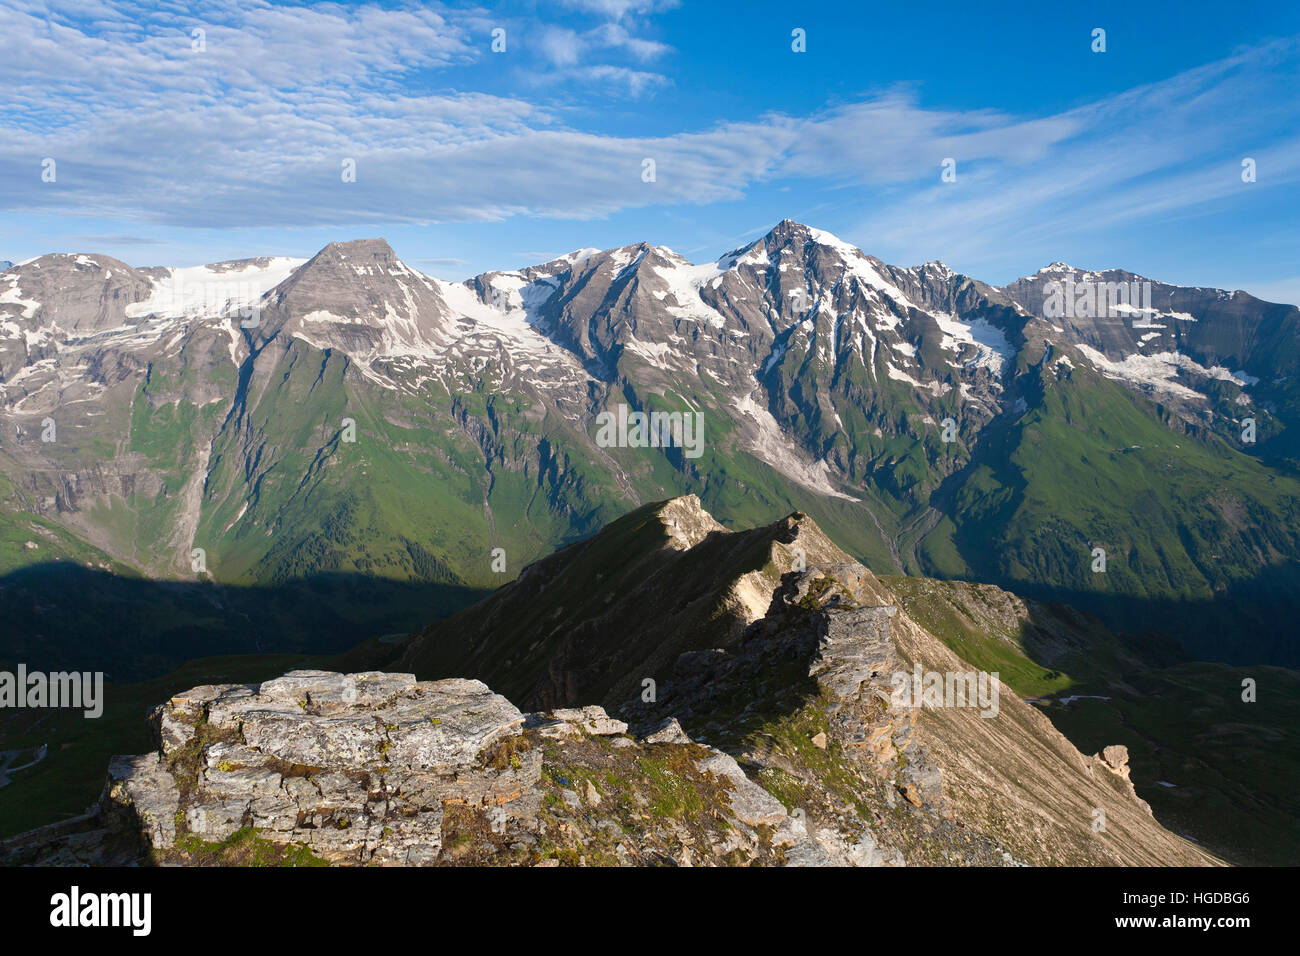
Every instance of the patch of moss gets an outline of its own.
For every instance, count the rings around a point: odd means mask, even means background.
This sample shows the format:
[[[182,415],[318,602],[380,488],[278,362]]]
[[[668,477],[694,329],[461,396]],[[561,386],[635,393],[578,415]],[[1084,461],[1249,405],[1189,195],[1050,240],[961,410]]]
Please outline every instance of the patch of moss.
[[[646,796],[649,801],[649,810],[654,816],[678,819],[699,814],[704,810],[704,802],[697,789],[670,766],[669,761],[655,757],[643,757],[636,762],[648,785]]]
[[[205,841],[191,833],[180,832],[172,849],[156,855],[163,861],[173,861],[178,855],[187,865],[248,867],[321,867],[330,865],[315,855],[308,847],[297,844],[284,844],[263,839],[254,827],[244,826],[220,842]],[[177,815],[183,822],[183,814]]]

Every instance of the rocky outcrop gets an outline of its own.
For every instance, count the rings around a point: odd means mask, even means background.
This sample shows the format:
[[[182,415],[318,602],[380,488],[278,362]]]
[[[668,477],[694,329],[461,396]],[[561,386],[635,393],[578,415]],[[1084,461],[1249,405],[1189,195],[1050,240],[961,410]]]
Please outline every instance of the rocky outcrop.
[[[864,684],[879,676],[892,672],[897,661],[889,639],[889,621],[898,610],[892,606],[856,608],[824,617],[824,630],[819,639],[818,657],[810,670],[810,675],[816,677],[820,686],[835,697],[841,698],[856,695]]]
[[[162,763],[161,755],[157,752],[139,756],[117,756],[109,764],[106,807],[111,821],[118,829],[128,832],[135,828],[137,835],[152,845],[163,848],[171,847],[176,840],[180,792],[175,780]]]
[[[677,719],[672,716],[661,721],[642,737],[643,742],[650,744],[663,743],[690,743],[691,739],[681,726]]]
[[[1131,769],[1129,765],[1129,751],[1125,745],[1109,745],[1092,757],[1092,761],[1119,779],[1122,791],[1149,816],[1154,816],[1153,811],[1149,804],[1140,798],[1131,779]]]
[[[623,710],[631,723],[649,728],[644,739],[678,738],[715,741],[735,757],[718,750],[708,765],[737,783],[734,799],[755,802],[744,811],[774,828],[787,865],[900,865],[907,862],[903,834],[878,827],[879,819],[864,820],[854,803],[868,798],[907,816],[904,806],[946,825],[941,775],[913,737],[916,709],[891,706],[888,688],[899,663],[889,629],[898,608],[881,602],[889,595],[866,569],[854,562],[832,562],[784,574],[764,617],[751,626],[738,648],[688,652],[680,655],[656,702],[630,701]],[[784,796],[780,811],[739,783],[740,778]],[[794,731],[800,739],[796,746],[776,742]],[[983,859],[975,852],[964,857],[968,863]],[[746,701],[739,713],[731,711],[737,701]]]
[[[821,840],[725,752],[692,741],[674,718],[640,740],[597,705],[525,714],[477,680],[418,681],[410,674],[371,672],[351,674],[304,670],[256,685],[203,685],[172,697],[148,715],[156,750],[112,759],[101,803],[75,825],[0,845],[0,859],[12,863],[119,863],[136,859],[179,864],[244,862],[248,853],[280,863],[322,862],[349,865],[422,865],[465,862],[536,864],[553,862],[714,864],[732,862],[782,862],[784,850]],[[802,861],[843,858],[804,848],[793,855]]]
[[[113,817],[135,819],[148,848],[165,852],[192,840],[217,844],[250,827],[262,840],[306,846],[316,856],[333,862],[414,864],[434,861],[440,848],[444,810],[451,805],[478,808],[500,829],[533,819],[540,798],[534,789],[541,773],[540,754],[526,748],[513,749],[509,761],[495,766],[490,759],[494,744],[517,739],[525,717],[515,706],[477,681],[418,682],[408,674],[296,671],[258,686],[226,685],[200,687],[174,697],[150,714],[158,750],[145,756],[114,759],[106,804]]]
[[[1129,769],[1128,765],[1129,755],[1127,747],[1123,745],[1111,745],[1104,748],[1099,754],[1095,755],[1107,768],[1126,779],[1129,777]]]
[[[583,735],[613,735],[626,733],[628,727],[627,723],[609,717],[604,708],[597,705],[590,705],[582,708],[560,708],[547,712],[529,714],[525,724],[531,729],[536,729],[540,736],[558,739]]]
[[[875,603],[883,597],[873,576],[856,562],[822,565],[788,576],[774,597],[772,613],[787,619],[794,610],[810,612],[808,619],[818,642],[808,672],[828,702],[825,707],[830,732],[857,762],[879,776],[894,781],[900,794],[915,806],[929,806],[942,810],[942,778],[914,737],[918,707],[896,705],[891,696],[893,676],[902,668],[891,635],[891,623],[899,611],[896,605]],[[813,744],[824,750],[828,744],[825,732]]]
[[[1206,863],[1210,858],[1156,825],[1126,780],[1107,784],[1087,769],[1088,761],[1027,704],[1002,687],[1001,712],[982,716],[979,708],[895,698],[896,678],[920,663],[926,672],[975,673],[899,609],[891,592],[858,563],[831,562],[784,574],[765,616],[751,626],[737,646],[681,653],[654,701],[630,700],[619,714],[649,734],[680,725],[683,735],[732,755],[748,779],[779,799],[788,811],[788,822],[775,824],[786,865],[1007,865],[1067,861],[1098,864],[1152,860]],[[1004,785],[999,794],[987,794],[986,777],[1013,765],[1021,783]],[[1076,810],[1074,802],[1105,809],[1117,835],[1095,833],[1090,809]],[[1124,754],[1112,749],[1106,776],[1120,777]],[[979,749],[979,761],[960,760],[967,741]],[[1068,813],[1060,793],[1071,793]]]

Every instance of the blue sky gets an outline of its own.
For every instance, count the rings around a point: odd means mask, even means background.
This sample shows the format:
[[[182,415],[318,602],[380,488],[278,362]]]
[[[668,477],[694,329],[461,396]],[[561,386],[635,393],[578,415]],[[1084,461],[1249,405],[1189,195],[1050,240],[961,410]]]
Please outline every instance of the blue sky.
[[[1168,282],[1245,289],[1268,299],[1300,302],[1300,6],[1290,2],[1219,4],[814,4],[585,0],[477,5],[323,4],[0,0],[0,257],[18,260],[46,252],[103,252],[136,265],[185,265],[251,255],[310,255],[330,240],[382,235],[415,267],[449,278],[539,261],[584,246],[610,247],[648,239],[704,261],[755,238],[786,216],[829,230],[889,262],[907,266],[936,258],[985,281],[1003,283],[1059,259],[1087,269],[1121,266]],[[1255,159],[1256,182],[1242,182],[1241,162]],[[940,180],[945,158],[956,160],[956,181]],[[1095,28],[1105,29],[1106,52],[1092,52]],[[794,29],[806,34],[806,53],[791,50]],[[41,181],[46,158],[55,160],[55,182]],[[356,163],[356,182],[343,183],[341,165]],[[643,182],[644,160],[655,160],[654,182]],[[497,29],[505,30],[505,52],[491,50]]]

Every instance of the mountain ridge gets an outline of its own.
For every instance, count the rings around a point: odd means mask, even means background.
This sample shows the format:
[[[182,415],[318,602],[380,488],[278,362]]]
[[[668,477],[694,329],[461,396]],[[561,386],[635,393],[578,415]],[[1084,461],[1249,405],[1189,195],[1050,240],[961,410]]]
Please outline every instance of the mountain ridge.
[[[988,865],[1221,865],[1222,860],[1159,825],[1132,785],[1126,747],[1108,746],[1092,757],[1080,753],[1033,707],[989,674],[992,700],[910,700],[897,696],[898,677],[916,670],[969,673],[969,666],[908,616],[882,582],[833,546],[802,514],[750,532],[727,532],[689,495],[641,508],[581,543],[530,566],[517,581],[486,600],[487,619],[415,640],[509,640],[496,624],[519,608],[518,588],[545,592],[559,630],[538,619],[519,623],[531,658],[568,667],[559,651],[575,632],[580,656],[612,637],[621,653],[600,660],[594,680],[559,679],[574,699],[518,706],[473,674],[487,667],[510,673],[500,651],[454,678],[375,670],[351,674],[302,668],[260,683],[204,685],[171,697],[151,710],[152,751],[110,761],[104,793],[89,814],[0,842],[0,860],[22,863],[231,863],[250,852],[272,864],[413,865],[481,863],[496,865],[766,865],[811,866]],[[624,586],[649,566],[660,566],[645,584],[667,605],[691,579],[710,593],[731,596],[752,588],[753,601],[724,600],[739,626],[666,649],[641,591]],[[767,568],[755,579],[749,537],[769,556],[795,556],[795,569]],[[585,582],[590,602],[574,606],[566,577]],[[615,717],[586,694],[614,699],[632,693]],[[610,606],[625,629],[611,633]],[[610,564],[617,553],[628,558],[627,570]]]

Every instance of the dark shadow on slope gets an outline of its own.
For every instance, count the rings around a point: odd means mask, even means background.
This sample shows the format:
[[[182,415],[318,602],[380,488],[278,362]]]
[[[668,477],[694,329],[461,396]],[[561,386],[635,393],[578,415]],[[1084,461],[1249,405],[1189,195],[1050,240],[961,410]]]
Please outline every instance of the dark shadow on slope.
[[[1005,575],[999,555],[991,553],[991,539],[1015,511],[1024,492],[1024,482],[1012,469],[1003,469],[997,479],[1009,490],[1000,507],[972,524],[959,526],[953,540],[971,573],[954,579],[987,583],[1039,601],[1063,603],[1096,615],[1118,632],[1125,632],[1150,645],[1145,653],[1159,663],[1170,663],[1170,642],[1180,646],[1189,658],[1233,664],[1261,663],[1288,668],[1300,668],[1300,563],[1292,558],[1268,565],[1248,577],[1239,577],[1210,597],[1150,597],[1106,591],[1107,575],[1096,573],[1097,589],[1058,586]],[[990,455],[991,442],[979,449],[969,467],[949,477],[932,497],[932,507],[951,515],[954,496],[971,473]],[[998,431],[998,440],[1006,440],[1007,431]],[[1114,555],[1112,561],[1122,562],[1125,555]]]
[[[1237,665],[1259,664],[1287,668],[1300,668],[1300,564],[1273,565],[1248,580],[1236,582],[1213,600],[1147,598],[1049,586],[992,575],[982,580],[1034,600],[1066,604],[1094,614],[1119,634],[1130,647],[1150,664],[1173,663],[1179,653],[1171,645],[1181,647],[1188,659]]]
[[[1127,675],[1120,681],[1081,685],[1068,691],[1079,700],[1040,705],[1053,724],[1083,753],[1095,753],[1114,743],[1128,747],[1131,778],[1139,795],[1149,803],[1157,820],[1169,830],[1189,837],[1230,862],[1240,865],[1295,866],[1300,860],[1300,833],[1294,823],[1300,816],[1300,801],[1294,785],[1300,770],[1300,672],[1270,667],[1234,668],[1224,664],[1196,662]],[[1257,701],[1242,701],[1242,680],[1250,676],[1261,687]]]
[[[103,671],[113,682],[138,681],[161,675],[194,658],[225,654],[295,653],[335,653],[383,635],[413,631],[478,601],[490,592],[455,583],[396,580],[352,574],[328,573],[294,579],[272,586],[238,586],[206,582],[159,581],[115,575],[64,561],[26,567],[0,577],[0,667],[24,663],[31,670]]]

